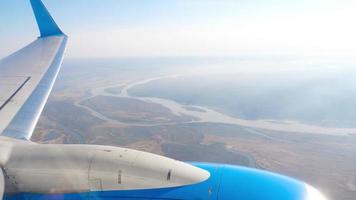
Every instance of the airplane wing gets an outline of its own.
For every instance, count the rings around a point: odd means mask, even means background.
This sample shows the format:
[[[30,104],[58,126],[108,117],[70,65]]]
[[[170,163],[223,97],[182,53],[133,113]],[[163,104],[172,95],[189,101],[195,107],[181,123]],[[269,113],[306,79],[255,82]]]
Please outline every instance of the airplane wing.
[[[4,194],[5,184],[5,182],[3,172],[1,168],[0,170],[0,199],[2,199]]]
[[[40,0],[30,0],[40,32],[40,37],[36,40],[22,49],[5,58],[0,61],[0,135],[11,137],[19,139],[29,140],[31,137],[38,120],[47,100],[55,81],[61,65],[67,41],[67,37],[60,29],[52,18],[43,4]]]

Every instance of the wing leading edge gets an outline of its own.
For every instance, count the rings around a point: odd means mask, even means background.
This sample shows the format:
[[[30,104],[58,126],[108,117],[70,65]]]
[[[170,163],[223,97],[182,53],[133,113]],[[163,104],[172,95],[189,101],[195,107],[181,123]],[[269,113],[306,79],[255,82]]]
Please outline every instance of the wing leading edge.
[[[16,52],[0,61],[0,131],[1,135],[15,138],[28,140],[30,139],[53,86],[60,69],[67,41],[67,37],[60,29],[52,18],[43,4],[40,0],[30,0],[39,29],[41,36],[36,40],[22,49]]]

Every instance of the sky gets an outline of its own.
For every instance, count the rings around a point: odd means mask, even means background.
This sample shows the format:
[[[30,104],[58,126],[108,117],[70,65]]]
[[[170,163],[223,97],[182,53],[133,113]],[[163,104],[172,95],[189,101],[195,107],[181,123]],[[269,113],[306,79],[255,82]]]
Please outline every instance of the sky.
[[[67,57],[93,58],[108,57],[156,57],[185,56],[214,57],[256,55],[328,56],[356,56],[356,27],[355,23],[356,15],[356,1],[352,0],[206,0],[43,0],[49,10],[62,29],[70,38],[67,50]],[[28,0],[2,0],[0,6],[0,57],[4,57],[35,39],[38,35],[37,29]]]

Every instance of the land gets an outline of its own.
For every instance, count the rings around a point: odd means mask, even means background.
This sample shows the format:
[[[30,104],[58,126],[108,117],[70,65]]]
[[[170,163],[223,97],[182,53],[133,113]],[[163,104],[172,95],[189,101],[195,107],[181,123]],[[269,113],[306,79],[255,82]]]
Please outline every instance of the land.
[[[342,135],[316,134],[288,131],[279,131],[247,127],[234,124],[205,122],[188,115],[178,115],[160,104],[144,100],[118,96],[124,89],[123,86],[104,88],[118,83],[118,78],[124,85],[146,78],[147,73],[137,74],[128,69],[125,77],[121,72],[120,76],[112,74],[113,68],[102,70],[92,67],[88,70],[84,71],[81,67],[65,66],[60,78],[57,83],[36,129],[33,140],[40,143],[65,143],[111,145],[136,149],[154,153],[185,161],[216,162],[253,167],[280,173],[294,177],[307,182],[322,190],[330,199],[345,200],[354,200],[356,196],[356,134]],[[204,113],[203,109],[186,105],[186,109],[193,112]],[[95,93],[97,88],[102,88],[114,96]],[[92,113],[90,109],[94,110],[107,118],[102,119]],[[280,124],[285,122],[271,120],[271,123]]]
[[[149,103],[138,100],[127,98],[123,98],[108,96],[102,96],[100,95],[93,98],[87,99],[80,104],[90,108],[110,118],[117,119],[120,121],[125,122],[148,124],[153,123],[176,122],[176,123],[183,122],[189,122],[195,118],[185,115],[181,116],[177,116],[171,113],[170,110],[158,104],[154,103]]]

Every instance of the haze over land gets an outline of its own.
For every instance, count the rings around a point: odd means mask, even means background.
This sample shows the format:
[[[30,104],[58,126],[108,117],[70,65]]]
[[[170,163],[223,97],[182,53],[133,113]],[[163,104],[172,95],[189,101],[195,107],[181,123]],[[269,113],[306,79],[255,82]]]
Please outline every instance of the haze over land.
[[[80,60],[73,59],[65,61],[63,69],[34,136],[34,140],[45,143],[81,143],[123,146],[151,152],[186,161],[218,162],[242,165],[270,170],[292,176],[312,184],[319,188],[333,199],[350,200],[356,198],[356,142],[355,107],[353,103],[356,98],[354,62],[350,59],[282,58],[265,57],[257,58],[244,57],[240,58],[175,58],[98,59]]]

